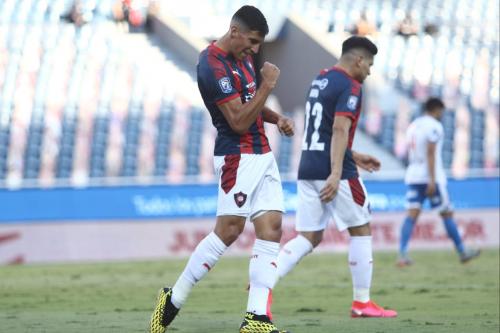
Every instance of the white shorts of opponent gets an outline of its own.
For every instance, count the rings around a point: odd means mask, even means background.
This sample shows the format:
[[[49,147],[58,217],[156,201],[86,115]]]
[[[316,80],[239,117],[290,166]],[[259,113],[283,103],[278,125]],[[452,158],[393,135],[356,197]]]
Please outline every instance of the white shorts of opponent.
[[[217,216],[232,215],[244,217],[249,217],[251,221],[268,211],[279,211],[284,212],[284,203],[282,185],[277,165],[273,153],[271,152],[264,154],[249,154],[218,156],[214,156],[214,167],[216,175],[219,181],[218,191]]]
[[[323,203],[320,199],[320,192],[326,182],[323,180],[298,180],[297,186],[298,196],[298,201],[296,217],[296,230],[301,231],[308,232],[324,230],[332,219],[335,221],[338,230],[341,231],[351,227],[361,226],[371,221],[371,214],[365,186],[360,178],[354,178],[350,179],[340,180],[338,193],[333,200],[327,203]]]

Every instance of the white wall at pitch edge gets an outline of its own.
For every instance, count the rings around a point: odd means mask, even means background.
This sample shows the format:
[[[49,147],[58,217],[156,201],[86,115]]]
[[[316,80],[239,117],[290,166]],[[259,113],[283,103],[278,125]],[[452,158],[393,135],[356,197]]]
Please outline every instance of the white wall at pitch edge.
[[[203,237],[213,229],[214,218],[198,219],[107,221],[40,223],[32,224],[28,223],[0,224],[0,264],[19,263],[134,260],[161,258],[179,258],[188,256]],[[467,246],[483,248],[499,248],[499,209],[459,210],[455,216],[461,234]],[[426,212],[419,219],[410,244],[411,249],[453,249],[452,243],[447,237],[442,222],[437,214]],[[374,250],[387,250],[394,251],[398,248],[400,226],[405,216],[405,212],[377,212],[373,214],[372,229]],[[338,233],[332,221],[326,232],[323,243],[315,250],[319,252],[346,252],[349,238],[347,232]],[[253,225],[248,222],[244,232],[228,251],[228,255],[249,255],[254,239]],[[294,215],[284,215],[284,230],[282,242],[286,241],[295,235],[294,226]]]

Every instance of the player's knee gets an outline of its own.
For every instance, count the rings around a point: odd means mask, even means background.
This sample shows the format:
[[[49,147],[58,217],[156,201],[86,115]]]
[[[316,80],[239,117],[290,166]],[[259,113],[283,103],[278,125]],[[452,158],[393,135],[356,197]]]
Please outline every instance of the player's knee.
[[[225,244],[227,246],[231,245],[239,236],[243,232],[244,228],[244,220],[243,223],[224,220],[218,220],[214,232]]]
[[[233,243],[239,236],[243,231],[243,227],[239,225],[230,225],[226,227],[225,237],[228,242]],[[222,240],[225,242],[227,241]]]
[[[412,209],[408,210],[408,216],[414,220],[416,220],[418,217],[420,213],[420,209]]]
[[[453,211],[451,210],[445,210],[440,212],[441,217],[444,219],[452,218],[453,216]]]
[[[282,219],[281,212],[276,212],[272,211],[274,212],[269,212],[254,220],[254,225],[256,233],[257,238],[265,240],[279,242],[281,238],[282,232]]]
[[[321,233],[316,233],[313,238],[311,242],[314,248],[318,246],[322,241],[323,237],[323,232],[319,232]]]
[[[281,238],[282,234],[281,226],[278,228],[273,228],[270,226],[267,228],[261,228],[260,230],[256,231],[256,235],[258,239],[266,240],[270,241],[279,242]]]
[[[323,238],[323,230],[319,231],[311,232],[300,232],[301,235],[305,238],[312,244],[313,248],[317,247],[321,242]]]
[[[359,237],[366,236],[370,236],[371,234],[371,228],[369,223],[367,223],[365,224],[360,226],[352,227],[348,228],[348,233],[349,231],[350,236]]]

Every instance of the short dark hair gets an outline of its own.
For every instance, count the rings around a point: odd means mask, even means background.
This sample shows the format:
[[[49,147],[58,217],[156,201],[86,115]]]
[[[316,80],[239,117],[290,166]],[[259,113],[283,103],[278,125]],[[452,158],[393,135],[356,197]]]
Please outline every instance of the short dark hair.
[[[351,36],[343,42],[342,47],[342,55],[343,55],[353,49],[357,49],[359,48],[363,49],[367,51],[373,56],[377,54],[378,50],[375,44],[368,39],[368,38],[360,36]]]
[[[436,97],[430,97],[423,105],[423,110],[427,112],[432,111],[436,109],[443,109],[446,107],[445,106],[442,100]]]
[[[262,36],[266,36],[269,31],[267,20],[259,9],[253,6],[248,5],[244,5],[233,15],[232,20],[236,20],[242,23],[247,27],[248,27],[250,31],[258,31]]]

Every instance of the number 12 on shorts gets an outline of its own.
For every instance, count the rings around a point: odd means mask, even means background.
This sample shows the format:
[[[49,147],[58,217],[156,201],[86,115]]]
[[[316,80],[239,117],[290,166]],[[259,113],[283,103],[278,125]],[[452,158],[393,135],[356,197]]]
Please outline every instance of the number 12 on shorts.
[[[305,129],[304,133],[302,146],[302,150],[317,151],[324,151],[325,147],[325,142],[319,142],[320,137],[319,130],[320,124],[321,126],[323,107],[320,102],[314,102],[312,109],[310,101],[306,101],[305,118]],[[313,126],[313,131],[309,139],[308,136],[309,131],[308,131],[310,120]],[[313,120],[310,119],[313,118]]]

